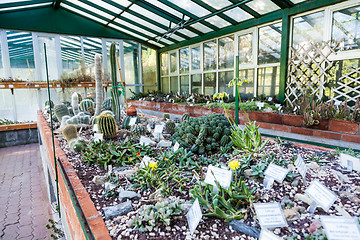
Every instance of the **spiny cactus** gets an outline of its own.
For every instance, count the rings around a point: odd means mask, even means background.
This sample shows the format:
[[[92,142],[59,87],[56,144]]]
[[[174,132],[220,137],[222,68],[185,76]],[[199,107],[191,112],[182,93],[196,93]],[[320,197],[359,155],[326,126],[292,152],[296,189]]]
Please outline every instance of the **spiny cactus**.
[[[73,113],[76,115],[80,112],[79,107],[79,98],[77,93],[76,92],[72,94],[72,105]]]
[[[168,113],[164,113],[163,115],[163,119],[166,119],[164,120],[169,119],[170,119],[170,114]]]
[[[112,110],[112,98],[110,97],[108,98],[107,98],[103,101],[102,106],[104,110]]]
[[[119,123],[121,115],[121,111],[120,98],[121,92],[118,88],[117,77],[116,58],[116,47],[114,43],[112,43],[110,47],[110,63],[111,71],[112,87],[110,91],[112,98],[112,109],[115,115],[115,118]]]
[[[71,124],[67,124],[67,125],[63,127],[62,132],[62,133],[68,142],[73,139],[77,138],[78,137],[77,134],[77,129],[75,125]]]
[[[45,103],[46,108],[47,106],[51,106],[52,109],[54,106],[54,105],[53,101],[49,100],[51,101],[47,100]]]
[[[91,125],[98,124],[98,121],[100,116],[93,116],[91,119]]]
[[[92,100],[88,99],[83,99],[85,100],[81,101],[80,106],[79,106],[81,111],[86,111],[92,113],[94,112],[95,104]]]
[[[175,123],[180,124],[180,119],[179,118],[175,118],[174,121]]]
[[[190,119],[190,118],[189,114],[186,113],[182,115],[181,120],[183,122],[184,122]]]
[[[101,114],[98,121],[99,132],[102,133],[104,138],[112,138],[116,136],[117,131],[117,127],[115,118],[112,115],[108,114]]]
[[[65,104],[66,107],[70,107],[71,105],[71,103],[67,101],[64,101],[61,103]]]
[[[55,115],[59,121],[60,123],[61,121],[63,116],[69,115],[69,113],[68,109],[66,105],[62,103],[61,103],[54,105],[54,111]]]
[[[83,150],[85,142],[84,140],[80,138],[75,138],[77,139],[73,139],[69,141],[69,145],[71,149],[75,152],[81,152]]]
[[[71,117],[70,119],[66,120],[66,124],[70,124],[77,125],[79,124],[78,117],[76,116]]]
[[[103,98],[102,93],[103,95],[102,76],[102,72],[101,55],[99,54],[95,54],[95,75],[96,93],[96,103],[95,116],[99,115],[101,111],[102,102]]]
[[[140,124],[136,124],[132,126],[131,125],[130,132],[134,135],[138,135],[136,136],[144,135],[146,132],[146,127],[144,125]]]
[[[75,116],[78,118],[78,122],[79,124],[83,124],[87,125],[90,124],[90,116],[85,114],[84,112],[81,112],[77,115]]]
[[[132,118],[136,118],[135,124],[140,123],[141,121],[139,117],[137,116],[127,116],[125,117],[124,118],[122,124],[122,128],[125,129],[130,129],[131,126],[129,124]]]
[[[175,129],[176,125],[174,121],[169,120],[169,122],[168,120],[165,124],[166,132],[172,135],[175,133]]]
[[[64,116],[63,115],[60,127],[60,130],[62,130],[64,126],[68,125],[67,124],[67,120],[68,120],[72,117],[68,115]]]

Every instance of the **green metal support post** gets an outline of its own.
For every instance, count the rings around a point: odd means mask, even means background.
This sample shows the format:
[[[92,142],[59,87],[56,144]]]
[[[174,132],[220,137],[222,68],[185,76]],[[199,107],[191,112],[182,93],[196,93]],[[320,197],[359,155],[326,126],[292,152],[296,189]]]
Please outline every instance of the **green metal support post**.
[[[236,83],[235,88],[235,124],[238,125],[239,123],[239,93],[238,89],[239,67],[239,56],[236,56],[235,65],[236,63],[235,72]]]
[[[290,18],[288,9],[284,9],[283,11],[282,20],[282,30],[281,43],[280,64],[280,72],[279,93],[279,101],[283,103],[285,99],[285,92],[287,75],[287,71],[289,52],[290,27]]]
[[[160,78],[161,72],[161,64],[160,53],[157,49],[156,52],[156,71],[157,87],[158,91],[159,91],[163,90],[161,88],[161,76]]]

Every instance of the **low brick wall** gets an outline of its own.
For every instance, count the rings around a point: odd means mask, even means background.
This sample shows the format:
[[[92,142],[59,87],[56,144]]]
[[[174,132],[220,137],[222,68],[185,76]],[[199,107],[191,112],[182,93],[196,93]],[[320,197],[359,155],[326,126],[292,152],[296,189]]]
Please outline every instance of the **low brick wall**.
[[[334,119],[328,120],[324,120],[318,119],[320,123],[317,125],[310,127],[303,127],[303,116],[286,114],[270,113],[254,111],[248,113],[250,120],[255,121],[259,124],[260,128],[268,129],[304,135],[344,141],[356,143],[360,143],[359,122],[354,122]],[[190,106],[179,104],[165,103],[145,101],[140,101],[128,100],[128,103],[138,108],[175,114],[180,114],[189,113],[190,116],[195,117],[202,116],[214,113],[224,113],[224,109],[220,108],[209,108],[197,106]],[[239,123],[243,125],[247,123],[247,119],[245,114],[243,111],[239,111]],[[228,110],[230,115],[234,118],[235,114],[235,110]]]
[[[33,143],[37,143],[38,141],[37,123],[25,123],[23,124],[16,124],[4,125],[0,125],[0,148],[27,144]]]
[[[55,137],[55,150],[56,158],[59,158],[65,168],[65,172],[70,180],[81,207],[89,224],[91,230],[95,238],[103,240],[111,239],[102,217],[96,209],[88,193],[82,184],[73,167],[67,158],[64,152],[61,148],[57,139]],[[81,224],[76,212],[76,209],[72,201],[64,179],[58,166],[59,197],[61,213],[66,213],[61,216],[63,224],[69,229],[64,231],[71,235],[66,238],[75,240],[86,239],[85,235],[82,229]],[[46,151],[46,164],[53,179],[55,179],[55,167],[53,157],[52,135],[50,127],[39,110],[37,117],[38,121],[38,127],[42,142]]]

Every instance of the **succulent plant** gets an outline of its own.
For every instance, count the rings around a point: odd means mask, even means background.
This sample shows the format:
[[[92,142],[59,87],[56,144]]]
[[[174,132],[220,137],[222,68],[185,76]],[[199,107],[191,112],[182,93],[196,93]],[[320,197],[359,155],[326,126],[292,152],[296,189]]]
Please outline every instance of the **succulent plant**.
[[[81,152],[84,148],[85,141],[84,140],[79,138],[77,138],[70,140],[69,143],[70,148],[75,152]]]
[[[177,118],[174,118],[174,122],[177,124],[180,124],[181,123],[179,118],[175,117]]]
[[[51,106],[52,109],[54,106],[54,105],[53,101],[49,100],[51,101],[47,100],[45,103],[46,108],[47,106]]]
[[[163,115],[163,119],[166,120],[166,119],[170,119],[170,114],[168,113],[164,113]]]
[[[112,110],[112,98],[110,97],[108,98],[106,98],[103,102],[102,104],[103,110]]]
[[[79,113],[80,112],[79,107],[79,102],[78,95],[75,91],[75,93],[73,93],[72,98],[72,106],[73,112],[75,115]]]
[[[73,139],[76,139],[78,137],[77,134],[77,129],[75,125],[72,124],[68,124],[62,128],[62,133],[68,142]]]
[[[184,113],[181,118],[181,122],[184,122],[190,119],[190,115],[188,113]]]
[[[68,108],[65,104],[61,103],[54,105],[54,113],[59,122],[61,122],[63,116],[70,115]]]
[[[95,54],[95,75],[96,93],[96,101],[95,116],[99,115],[101,111],[101,105],[103,101],[103,95],[102,76],[102,70],[101,55],[99,54]]]
[[[141,136],[139,135],[144,135],[146,132],[146,127],[144,125],[140,124],[134,124],[136,125],[132,125],[130,129],[131,134],[134,135]]]
[[[117,127],[115,118],[110,114],[103,114],[99,116],[98,123],[99,132],[102,133],[104,138],[112,138],[116,136],[117,131]]]
[[[95,104],[92,100],[88,99],[83,99],[85,100],[82,100],[79,106],[79,107],[81,111],[85,111],[88,112],[93,113],[95,108]]]
[[[124,129],[130,129],[131,126],[129,124],[132,118],[136,118],[135,124],[140,123],[141,121],[141,119],[137,116],[127,116],[123,118],[122,127]]]
[[[115,115],[115,117],[116,121],[120,122],[121,113],[121,109],[120,100],[121,92],[118,87],[117,76],[116,57],[116,47],[115,43],[112,43],[110,47],[110,63],[111,71],[112,87],[110,91],[112,99],[112,110]]]
[[[168,120],[165,124],[166,132],[172,135],[175,133],[175,129],[176,125],[174,121]]]

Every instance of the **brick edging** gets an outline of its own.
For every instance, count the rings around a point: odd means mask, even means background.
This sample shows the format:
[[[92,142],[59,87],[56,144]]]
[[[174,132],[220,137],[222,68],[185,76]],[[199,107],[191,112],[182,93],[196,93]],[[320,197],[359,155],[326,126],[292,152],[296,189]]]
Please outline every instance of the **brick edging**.
[[[58,140],[55,137],[55,152],[56,158],[59,158],[72,185],[81,207],[88,221],[90,228],[96,239],[111,239],[107,228],[100,214],[96,209],[88,193],[84,187],[71,164],[66,156],[65,152],[61,148]],[[80,222],[77,216],[75,208],[72,202],[64,180],[58,167],[59,190],[60,204],[61,204],[60,208],[66,213],[64,217],[67,222],[70,229],[70,232],[72,239],[85,239],[85,236],[82,230]],[[44,146],[46,150],[47,158],[48,162],[47,163],[50,169],[50,172],[55,180],[55,167],[53,159],[52,137],[51,130],[40,110],[37,114],[39,132]]]

